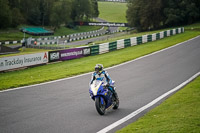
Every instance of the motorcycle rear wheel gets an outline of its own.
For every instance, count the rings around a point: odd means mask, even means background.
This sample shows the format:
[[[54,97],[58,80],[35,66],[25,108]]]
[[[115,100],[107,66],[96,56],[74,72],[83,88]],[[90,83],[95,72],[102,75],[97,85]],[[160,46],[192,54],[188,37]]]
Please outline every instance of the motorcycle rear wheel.
[[[96,98],[95,99],[95,104],[97,112],[101,115],[104,115],[105,114],[106,104],[104,98],[98,97]],[[103,101],[101,101],[102,99]],[[103,102],[103,104],[101,103]]]

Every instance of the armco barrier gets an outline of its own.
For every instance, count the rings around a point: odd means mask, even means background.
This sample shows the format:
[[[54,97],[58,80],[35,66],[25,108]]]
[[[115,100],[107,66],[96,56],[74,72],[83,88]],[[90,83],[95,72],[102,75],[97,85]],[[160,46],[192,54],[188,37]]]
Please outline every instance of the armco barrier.
[[[99,53],[99,45],[92,45],[94,46],[90,46],[91,50],[91,55],[98,55]]]
[[[114,42],[109,43],[109,51],[112,51],[117,49],[117,42],[116,41]]]
[[[99,54],[101,54],[109,52],[109,43],[102,43],[104,44],[99,44]]]
[[[164,31],[160,32],[160,39],[164,38],[164,32],[162,32]]]
[[[147,41],[150,42],[152,41],[152,35],[148,35],[147,37]]]
[[[176,34],[178,34],[179,33],[177,28],[176,30]]]
[[[153,41],[161,39],[165,37],[170,36],[170,31],[172,31],[172,35],[173,33],[173,31],[180,31],[180,34],[182,30],[183,32],[183,28],[179,28],[174,30],[173,30],[162,31],[158,33],[156,33],[149,35],[144,35],[140,37],[133,37],[129,39],[124,39],[118,40],[114,42],[108,43],[99,44],[99,54],[101,54],[118,49],[126,48],[127,47],[136,45],[144,43]],[[94,52],[92,52],[92,54],[93,55],[95,55]],[[96,54],[97,51],[95,51]],[[93,51],[95,50],[91,50]]]
[[[159,40],[160,38],[160,33],[156,33],[156,40]]]
[[[179,28],[178,31],[178,33],[181,33],[181,28]]]
[[[16,56],[10,57],[6,57],[0,58],[0,71],[3,71],[11,69],[20,68],[20,67],[36,65],[45,63],[50,62],[67,60],[72,59],[79,58],[90,55],[94,55],[101,54],[115,50],[127,47],[141,44],[147,42],[158,40],[167,36],[169,36],[184,32],[184,28],[179,28],[171,30],[163,31],[159,33],[155,33],[151,35],[145,35],[138,37],[132,37],[129,39],[123,39],[113,42],[90,46],[91,47],[84,47],[69,49],[65,50],[53,51],[41,53],[25,55]]]
[[[167,30],[167,36],[170,36],[170,30]]]
[[[144,43],[148,42],[147,37],[147,35],[143,35],[142,38],[142,43]]]
[[[167,31],[164,31],[164,37],[167,37]]]
[[[117,40],[117,49],[121,49],[124,48],[124,39],[120,39],[122,40]]]
[[[131,45],[132,46],[137,45],[137,37],[132,37],[131,39],[130,37]]]
[[[177,34],[176,33],[176,29],[173,29],[173,35]]]
[[[90,38],[91,36],[87,34],[89,34],[96,33],[105,29],[104,28],[103,26],[101,29],[89,32],[85,32],[74,34],[67,35],[61,36],[52,37],[40,38],[33,38],[32,42],[33,41],[37,41],[39,45],[42,45],[46,43],[41,42],[39,41],[43,41],[58,42],[54,40],[57,40],[55,39],[65,38],[69,38],[68,42],[69,40],[69,42],[78,40],[78,37],[75,36],[82,35],[86,35],[82,38]],[[0,46],[2,44],[14,44],[21,43],[24,41],[22,40],[18,41],[4,41],[0,42]],[[104,34],[106,33],[102,33],[98,34],[93,35],[95,36],[99,36]],[[76,37],[77,38],[69,39],[72,37]],[[49,43],[52,44],[58,44],[56,43]]]
[[[127,47],[131,46],[131,39],[124,39],[124,44],[125,46],[123,47]]]
[[[137,44],[142,44],[142,37],[138,37],[136,38],[137,40]]]
[[[170,30],[170,36],[173,35],[173,30]]]
[[[156,33],[152,34],[152,41],[155,41],[156,39]]]

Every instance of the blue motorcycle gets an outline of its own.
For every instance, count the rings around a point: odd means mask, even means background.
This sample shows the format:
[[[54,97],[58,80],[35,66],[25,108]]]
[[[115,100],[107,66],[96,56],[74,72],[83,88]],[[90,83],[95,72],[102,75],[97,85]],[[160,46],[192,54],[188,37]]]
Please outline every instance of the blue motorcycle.
[[[118,97],[114,96],[111,90],[112,90],[112,88],[108,88],[111,86],[106,86],[102,80],[102,79],[99,78],[94,81],[93,82],[90,86],[90,87],[89,91],[91,99],[93,99],[95,102],[96,109],[97,111],[100,115],[104,115],[106,110],[111,109],[109,108],[118,109],[119,105],[119,101]],[[114,82],[112,82],[112,87],[114,84]],[[116,94],[114,95],[116,95],[118,94],[115,92]]]

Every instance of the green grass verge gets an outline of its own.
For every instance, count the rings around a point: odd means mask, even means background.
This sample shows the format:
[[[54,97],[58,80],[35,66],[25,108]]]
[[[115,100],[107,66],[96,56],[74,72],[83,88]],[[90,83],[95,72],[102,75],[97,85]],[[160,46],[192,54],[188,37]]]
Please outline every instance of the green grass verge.
[[[164,39],[144,44],[115,51],[100,55],[95,56],[91,56],[73,60],[66,61],[58,63],[35,67],[17,71],[2,73],[0,73],[0,90],[16,87],[28,85],[54,80],[84,73],[92,71],[95,64],[100,63],[102,63],[105,67],[109,67],[118,64],[131,60],[150,53],[157,51],[162,49],[176,44],[194,37],[200,35],[200,31],[187,31],[184,33],[175,35],[175,36],[168,37]],[[116,59],[117,56],[117,61]]]
[[[118,131],[116,132],[119,133],[161,133],[159,132],[166,133],[199,133],[200,131],[200,81],[200,77],[199,77],[185,87],[169,98],[160,105],[155,108],[148,113],[137,121]]]
[[[110,2],[98,2],[98,6],[100,14],[99,13],[99,18],[106,20],[109,22],[116,22],[127,23],[126,16],[126,10],[129,8],[125,5],[127,5],[126,3],[122,3]]]

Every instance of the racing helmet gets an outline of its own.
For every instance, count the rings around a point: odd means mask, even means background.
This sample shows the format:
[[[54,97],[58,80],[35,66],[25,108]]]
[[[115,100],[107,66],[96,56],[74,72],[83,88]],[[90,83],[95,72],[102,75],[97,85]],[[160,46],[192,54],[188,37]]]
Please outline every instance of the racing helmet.
[[[95,68],[95,72],[98,74],[99,73],[103,70],[103,65],[101,64],[96,64]]]

